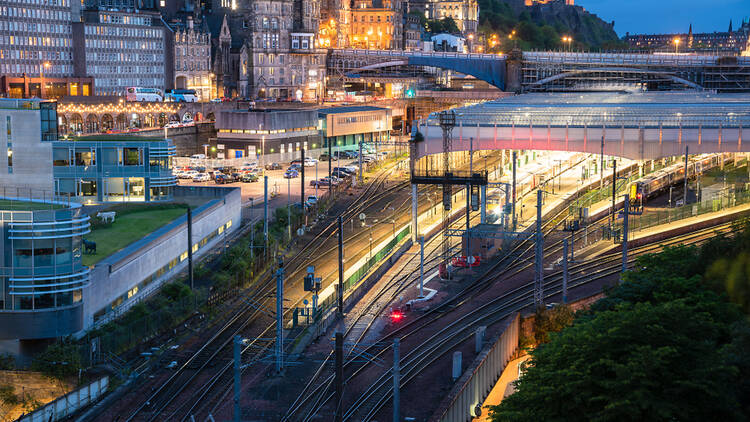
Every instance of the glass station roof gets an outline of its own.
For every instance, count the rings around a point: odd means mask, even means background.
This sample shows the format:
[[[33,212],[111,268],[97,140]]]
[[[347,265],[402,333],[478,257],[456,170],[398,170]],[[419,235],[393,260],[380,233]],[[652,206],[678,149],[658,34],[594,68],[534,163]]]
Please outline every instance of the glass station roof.
[[[547,126],[603,126],[613,127],[626,126],[695,126],[750,127],[750,94],[718,94],[703,92],[624,92],[573,93],[539,93],[518,95],[476,105],[454,109],[457,125],[472,126],[511,126]],[[428,119],[427,125],[439,125],[438,116],[433,112]]]

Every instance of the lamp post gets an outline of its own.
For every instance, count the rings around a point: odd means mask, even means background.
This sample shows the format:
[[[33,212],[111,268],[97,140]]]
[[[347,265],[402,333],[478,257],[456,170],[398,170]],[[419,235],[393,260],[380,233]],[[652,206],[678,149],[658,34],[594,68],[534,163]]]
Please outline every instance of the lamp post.
[[[571,49],[571,47],[572,37],[568,36],[563,36],[562,39],[563,42],[568,44],[568,51],[572,50]]]
[[[673,42],[675,46],[675,54],[678,54],[678,50],[680,42],[681,42],[679,38],[674,38]]]
[[[49,67],[51,66],[49,62],[45,61],[40,68],[40,98],[43,99],[44,97],[44,69]]]

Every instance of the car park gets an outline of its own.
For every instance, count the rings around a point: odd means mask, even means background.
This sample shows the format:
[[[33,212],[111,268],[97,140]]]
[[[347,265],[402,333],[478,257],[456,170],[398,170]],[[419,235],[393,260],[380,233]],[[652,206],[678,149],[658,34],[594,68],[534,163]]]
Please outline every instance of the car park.
[[[265,169],[268,170],[278,170],[282,169],[282,167],[279,163],[273,162],[274,163],[266,164]]]

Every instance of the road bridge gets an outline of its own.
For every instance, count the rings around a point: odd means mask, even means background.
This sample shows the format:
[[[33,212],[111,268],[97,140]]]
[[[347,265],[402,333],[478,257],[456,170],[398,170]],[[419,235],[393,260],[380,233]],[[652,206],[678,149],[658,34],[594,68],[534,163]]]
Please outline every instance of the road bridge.
[[[719,92],[750,92],[750,57],[701,55],[663,54],[556,52],[527,52],[513,51],[510,55],[494,54],[469,54],[448,52],[388,51],[344,49],[330,49],[328,59],[328,74],[346,81],[361,78],[375,79],[379,76],[370,72],[388,70],[387,77],[393,79],[393,69],[405,66],[425,66],[449,70],[473,76],[503,90],[520,92],[539,91],[564,91],[586,89],[595,84],[625,84],[642,86],[650,90],[699,89],[715,90]]]
[[[647,160],[684,154],[687,146],[690,154],[725,152],[750,152],[750,141],[743,142],[743,130],[746,138],[750,132],[750,100],[747,95],[670,92],[644,93],[618,93],[554,94],[538,93],[521,95],[454,110],[456,114],[456,126],[453,130],[452,151],[468,151],[472,142],[474,151],[500,149],[571,151],[599,154],[604,142],[604,154],[636,160]],[[423,134],[424,140],[416,144],[416,158],[442,153],[442,131],[435,113],[415,126]]]

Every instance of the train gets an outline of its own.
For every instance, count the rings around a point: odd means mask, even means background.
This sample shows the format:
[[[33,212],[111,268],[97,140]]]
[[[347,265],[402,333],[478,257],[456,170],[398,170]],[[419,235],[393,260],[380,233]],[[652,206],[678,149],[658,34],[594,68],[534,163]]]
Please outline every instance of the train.
[[[678,162],[645,176],[634,183],[636,188],[637,193],[641,195],[640,199],[645,200],[658,194],[673,185],[684,181],[685,166],[683,162]],[[688,162],[687,170],[689,178],[695,177],[696,174],[701,174],[714,168],[722,166],[722,159],[724,164],[734,161],[731,154],[706,154],[695,158]]]

